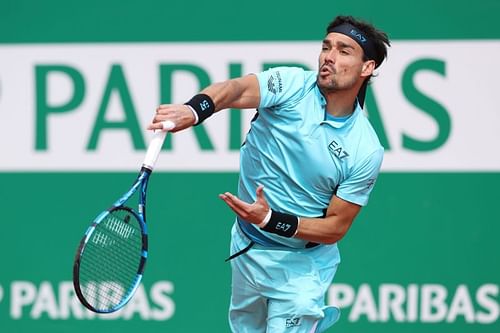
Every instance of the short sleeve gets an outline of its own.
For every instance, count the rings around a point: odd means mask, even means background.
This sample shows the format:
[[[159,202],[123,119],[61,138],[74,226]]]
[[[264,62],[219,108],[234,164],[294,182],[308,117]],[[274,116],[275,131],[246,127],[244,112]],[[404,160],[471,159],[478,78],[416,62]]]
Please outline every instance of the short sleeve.
[[[337,196],[345,200],[359,205],[364,206],[368,203],[369,196],[374,186],[380,171],[383,158],[383,147],[382,149],[377,150],[370,155],[356,167],[351,175],[340,184],[337,190]]]
[[[257,74],[258,82],[259,80],[261,98],[259,108],[271,108],[275,106],[280,106],[286,103],[292,103],[302,97],[304,93],[304,84],[306,80],[306,73],[302,68],[296,67],[276,67]]]

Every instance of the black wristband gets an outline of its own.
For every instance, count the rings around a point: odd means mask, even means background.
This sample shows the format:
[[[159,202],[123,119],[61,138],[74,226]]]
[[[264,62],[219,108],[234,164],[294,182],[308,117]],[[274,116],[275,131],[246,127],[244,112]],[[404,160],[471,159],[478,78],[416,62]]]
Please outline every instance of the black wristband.
[[[198,116],[198,120],[195,126],[200,124],[206,119],[212,115],[215,111],[215,105],[212,99],[208,95],[204,94],[198,94],[194,96],[187,102],[184,104],[191,106]]]
[[[288,237],[288,238],[293,237],[296,233],[298,228],[299,222],[299,218],[293,215],[272,211],[270,221],[261,229],[268,232],[277,234],[281,236]]]

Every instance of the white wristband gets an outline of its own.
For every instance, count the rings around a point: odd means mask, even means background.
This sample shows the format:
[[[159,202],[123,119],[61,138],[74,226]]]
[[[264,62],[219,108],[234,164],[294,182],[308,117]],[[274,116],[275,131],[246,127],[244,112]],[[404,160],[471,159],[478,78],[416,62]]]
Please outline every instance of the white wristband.
[[[270,208],[269,210],[265,217],[261,223],[257,225],[259,228],[263,228],[267,225],[271,218],[272,212],[272,211]]]
[[[299,230],[300,226],[301,219],[300,218],[300,217],[297,216],[297,228],[295,232],[292,237],[293,239],[297,234]]]
[[[193,107],[188,104],[184,104],[189,107],[189,108],[193,114],[195,118],[195,121],[193,125],[194,125],[198,124],[199,120],[198,114],[196,112],[193,108]]]

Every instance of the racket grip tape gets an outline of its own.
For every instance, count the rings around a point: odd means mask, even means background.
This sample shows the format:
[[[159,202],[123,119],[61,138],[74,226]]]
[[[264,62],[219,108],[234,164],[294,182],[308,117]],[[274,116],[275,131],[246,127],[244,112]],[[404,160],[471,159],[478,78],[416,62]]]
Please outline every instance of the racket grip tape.
[[[143,167],[153,170],[157,160],[160,152],[167,133],[167,131],[158,130],[154,132],[152,140],[149,144],[143,164]]]

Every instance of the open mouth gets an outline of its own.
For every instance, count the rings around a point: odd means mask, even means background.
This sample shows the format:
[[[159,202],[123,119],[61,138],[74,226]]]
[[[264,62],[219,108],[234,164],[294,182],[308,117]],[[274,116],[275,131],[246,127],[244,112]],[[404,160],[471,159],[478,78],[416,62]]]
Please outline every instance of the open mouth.
[[[329,66],[325,64],[320,67],[320,75],[324,76],[332,74],[335,74],[335,70],[334,69],[329,67]]]

